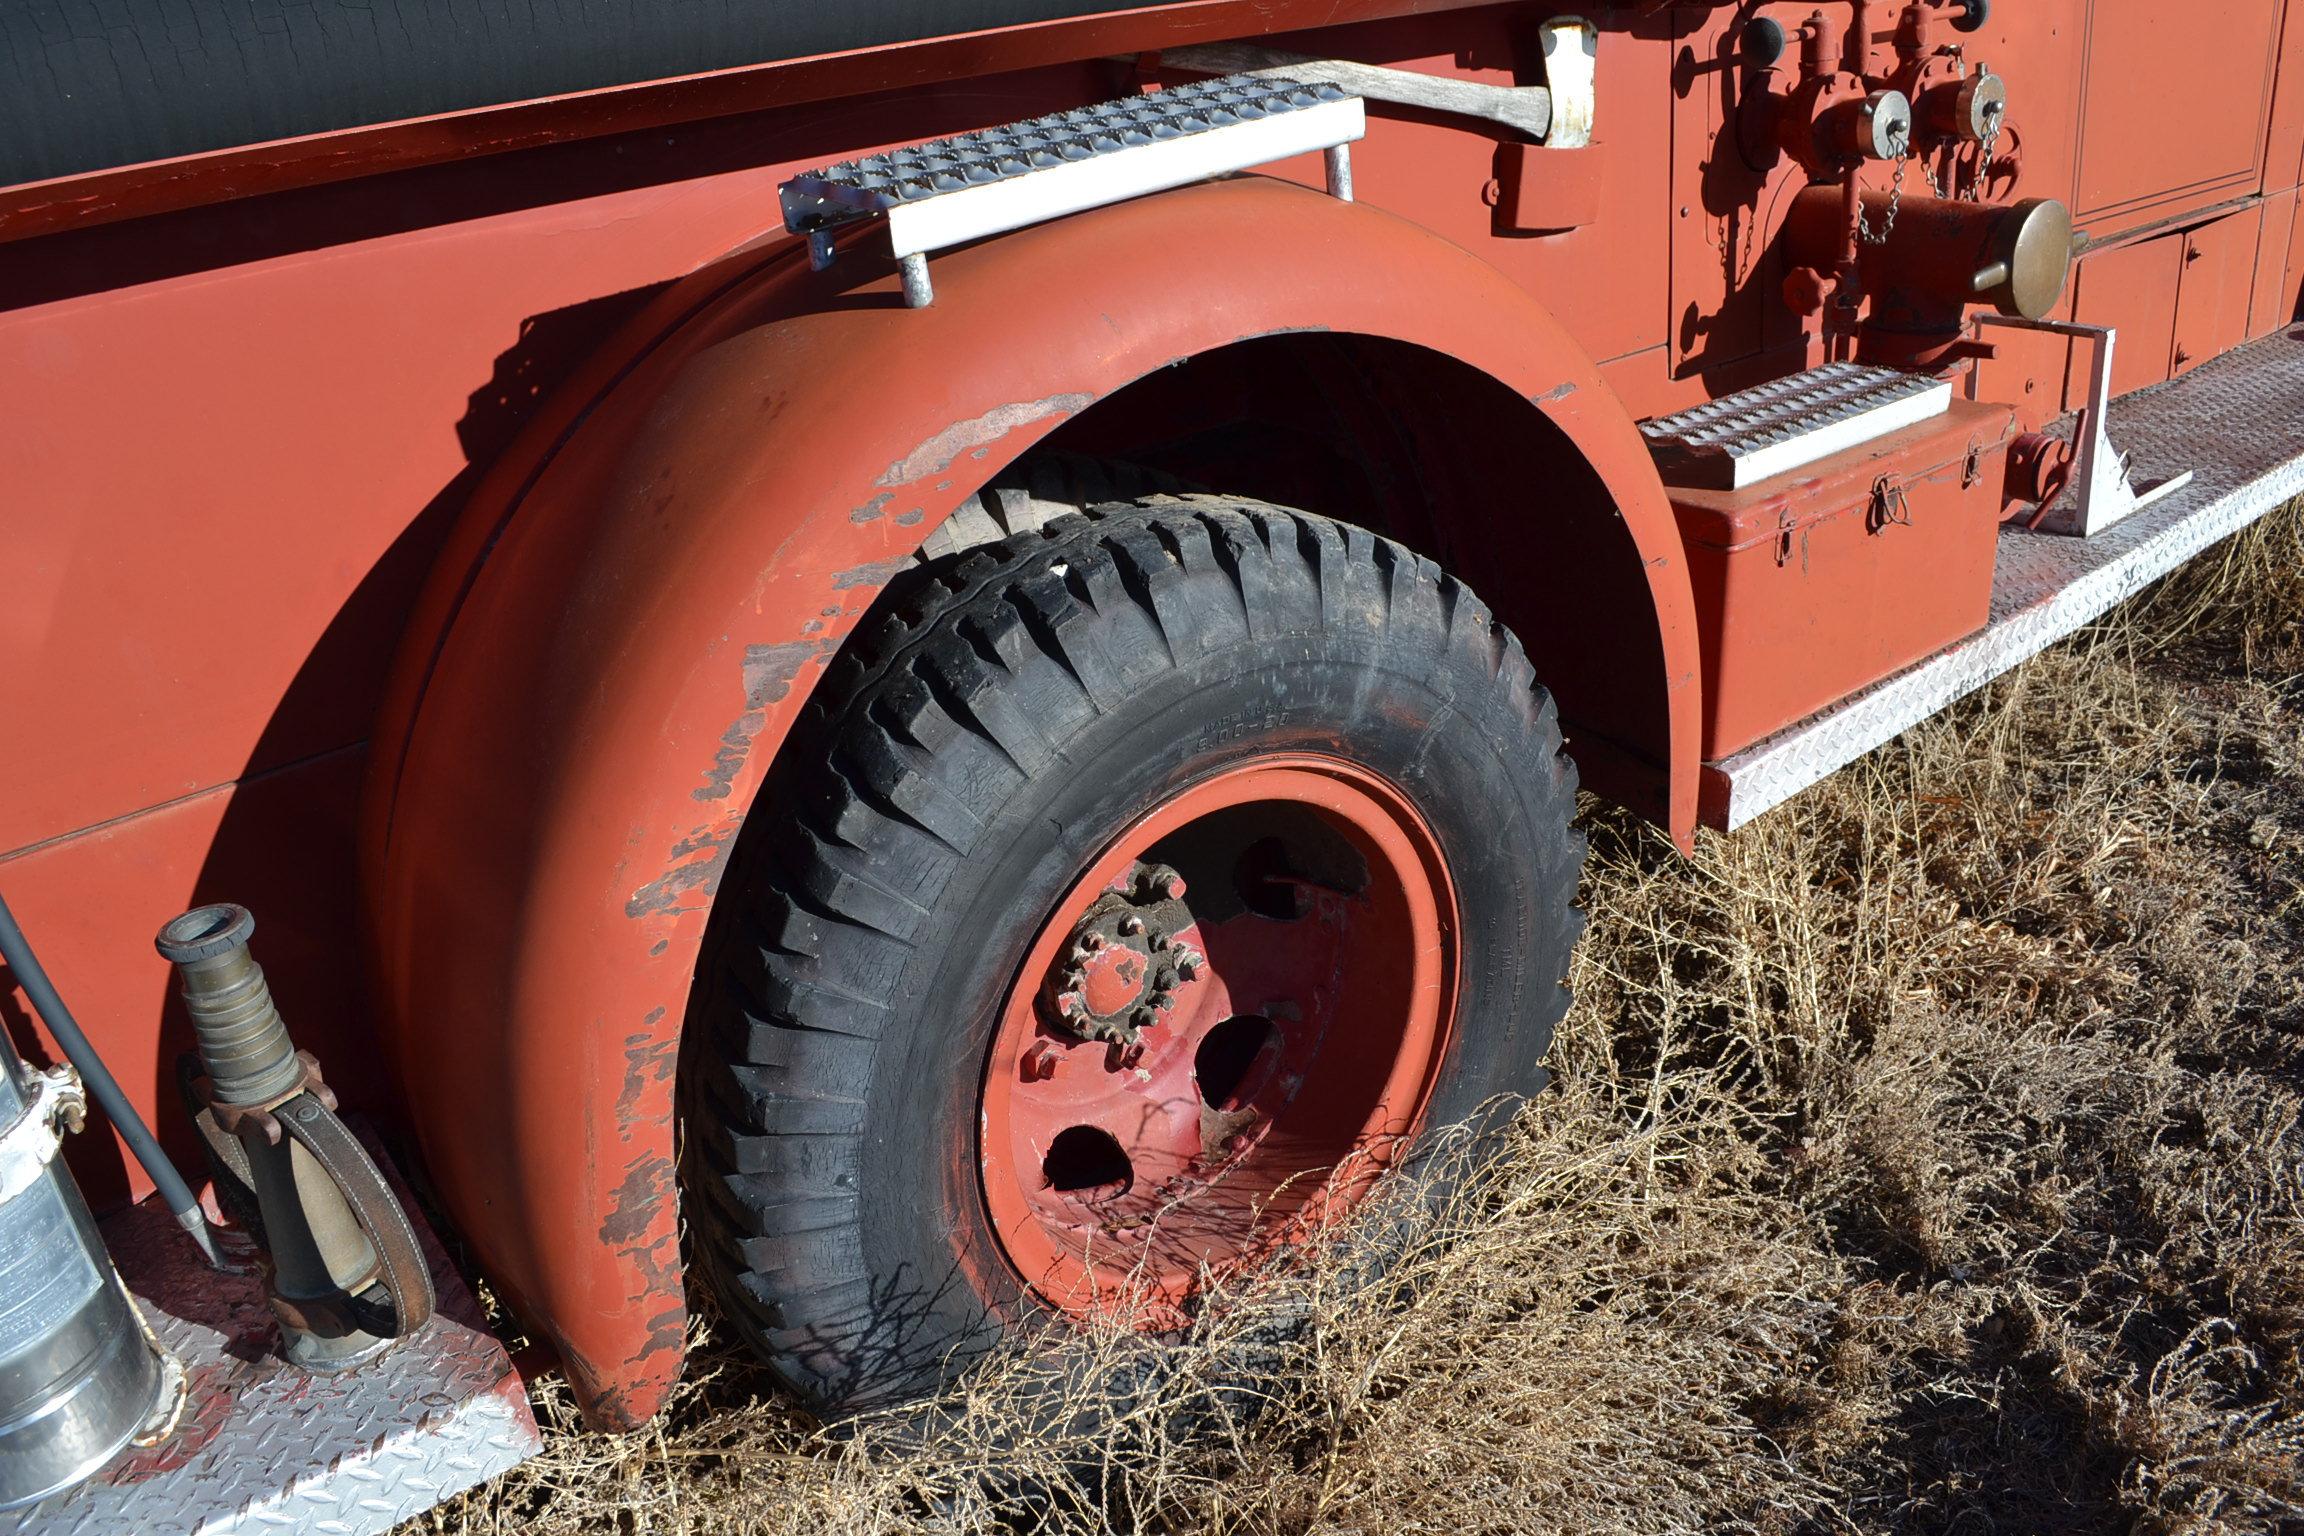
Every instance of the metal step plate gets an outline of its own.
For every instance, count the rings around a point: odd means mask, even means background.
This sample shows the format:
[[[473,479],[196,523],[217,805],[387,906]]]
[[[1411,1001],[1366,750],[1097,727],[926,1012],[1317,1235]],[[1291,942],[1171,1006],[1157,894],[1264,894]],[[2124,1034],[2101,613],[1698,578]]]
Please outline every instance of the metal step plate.
[[[1945,412],[1952,396],[1950,380],[1881,367],[1840,361],[1725,396],[1689,410],[1641,424],[1665,484],[1710,489],[1739,489]]]
[[[786,226],[793,233],[819,234],[862,219],[885,217],[895,256],[916,255],[1073,212],[1358,140],[1365,132],[1364,103],[1332,84],[1236,74],[849,161],[794,177],[779,189]]]
[[[159,1200],[150,1199],[101,1222],[103,1241],[159,1342],[187,1371],[189,1391],[174,1431],[149,1448],[130,1451],[79,1488],[0,1516],[0,1536],[156,1536],[161,1533],[301,1532],[324,1536],[365,1536],[386,1531],[462,1491],[513,1468],[541,1448],[524,1385],[414,1201],[394,1179],[435,1277],[439,1311],[417,1335],[370,1363],[339,1374],[308,1374],[285,1364],[262,1283],[255,1275],[221,1275],[209,1269]],[[371,1140],[370,1151],[390,1177],[390,1163]]]
[[[2291,326],[2171,381],[2116,400],[2109,411],[2109,431],[2133,456],[2139,477],[2149,482],[2196,466],[2194,481],[2099,534],[2084,539],[2006,527],[1999,536],[1991,616],[1987,629],[1815,716],[1704,770],[1703,820],[1719,829],[1738,827],[2075,631],[2186,559],[2304,492],[2304,327]]]

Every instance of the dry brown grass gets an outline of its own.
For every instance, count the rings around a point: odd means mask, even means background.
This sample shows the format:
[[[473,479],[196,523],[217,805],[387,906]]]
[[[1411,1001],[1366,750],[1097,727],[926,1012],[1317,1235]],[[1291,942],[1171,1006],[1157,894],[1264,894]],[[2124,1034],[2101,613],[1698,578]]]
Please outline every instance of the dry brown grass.
[[[1306,1532],[2304,1531],[2304,520],[2294,507],[2080,637],[1689,862],[1624,818],[1593,807],[1588,935],[1550,1089],[1524,1110],[1428,1239],[1381,1271],[1342,1263],[1254,1282],[1149,1384],[1142,1345],[1115,1334],[1022,1354],[970,1380],[928,1429],[870,1422],[840,1437],[812,1430],[737,1355],[706,1340],[663,1428],[621,1439],[578,1436],[561,1387],[537,1389],[548,1449],[529,1467],[427,1522],[449,1532],[1055,1530]],[[1110,1430],[1051,1435],[1033,1404],[1053,1371],[1091,1402],[1100,1383],[1129,1380],[1134,1407]]]

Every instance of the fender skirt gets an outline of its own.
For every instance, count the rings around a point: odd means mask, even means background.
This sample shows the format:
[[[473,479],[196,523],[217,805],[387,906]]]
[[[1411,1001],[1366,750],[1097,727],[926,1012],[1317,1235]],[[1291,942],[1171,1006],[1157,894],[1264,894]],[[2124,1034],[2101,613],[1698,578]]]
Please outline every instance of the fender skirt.
[[[413,621],[378,735],[364,833],[374,969],[390,1047],[435,1184],[493,1281],[557,1347],[593,1424],[628,1428],[653,1416],[680,1373],[686,1317],[676,1222],[673,1073],[691,982],[723,862],[788,726],[853,623],[939,520],[1035,441],[1098,399],[1166,364],[1248,337],[1313,328],[1396,339],[1455,357],[1503,382],[1559,426],[1608,486],[1647,569],[1666,667],[1671,831],[1686,845],[1695,817],[1698,680],[1692,600],[1672,515],[1634,424],[1588,358],[1544,309],[1485,262],[1408,221],[1266,177],[1198,185],[1029,229],[934,258],[935,305],[904,309],[889,262],[856,253],[813,275],[783,241],[734,281],[720,271],[637,361],[603,362],[571,389],[475,497]]]

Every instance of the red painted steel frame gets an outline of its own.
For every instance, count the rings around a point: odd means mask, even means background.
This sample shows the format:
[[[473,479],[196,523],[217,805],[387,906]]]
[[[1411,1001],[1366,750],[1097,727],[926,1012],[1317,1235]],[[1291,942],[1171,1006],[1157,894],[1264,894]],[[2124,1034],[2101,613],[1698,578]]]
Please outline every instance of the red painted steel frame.
[[[1685,833],[1695,813],[1696,634],[1672,516],[1632,420],[1558,322],[1493,269],[1414,224],[1281,182],[1251,178],[1198,186],[1022,232],[935,259],[936,305],[905,310],[887,264],[858,256],[813,276],[787,251],[721,297],[602,398],[547,464],[477,501],[458,540],[487,556],[476,572],[446,559],[408,652],[401,681],[413,726],[395,784],[385,761],[370,830],[379,980],[404,1072],[424,1086],[411,1112],[438,1184],[493,1276],[552,1334],[599,1422],[631,1425],[651,1415],[679,1371],[684,1314],[674,1216],[672,1071],[689,988],[722,863],[789,723],[850,626],[923,535],[1010,458],[1091,403],[1171,362],[1248,337],[1316,328],[1398,339],[1462,360],[1503,382],[1571,439],[1612,489],[1655,596],[1673,734],[1673,824]]]

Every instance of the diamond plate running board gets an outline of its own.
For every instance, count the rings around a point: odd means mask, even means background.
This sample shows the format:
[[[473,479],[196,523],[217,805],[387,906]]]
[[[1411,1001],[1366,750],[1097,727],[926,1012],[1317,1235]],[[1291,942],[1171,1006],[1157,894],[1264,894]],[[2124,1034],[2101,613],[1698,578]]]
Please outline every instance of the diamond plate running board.
[[[884,229],[890,253],[901,263],[907,305],[921,308],[933,302],[926,254],[978,238],[1317,150],[1324,153],[1329,192],[1346,201],[1352,197],[1348,146],[1365,133],[1365,103],[1335,85],[1274,76],[1234,75],[1119,99],[806,171],[781,184],[779,195],[787,231],[810,237],[812,262],[820,269],[835,259],[834,235],[845,227],[876,219]]]
[[[1986,629],[1815,716],[1703,770],[1702,821],[1718,829],[1733,830],[2065,637],[2210,545],[2304,492],[2304,327],[2292,326],[2203,365],[2179,379],[2117,399],[2109,410],[2109,429],[2130,451],[2141,478],[2155,479],[2197,466],[2193,482],[2102,532],[2084,539],[2005,528],[1999,536],[1991,617]]]
[[[0,1516],[0,1536],[158,1536],[163,1533],[299,1532],[322,1536],[373,1536],[523,1462],[541,1447],[522,1381],[415,1203],[395,1180],[433,1272],[440,1310],[417,1335],[370,1363],[340,1374],[308,1374],[285,1364],[262,1283],[253,1275],[227,1276],[208,1270],[160,1201],[150,1199],[101,1223],[106,1246],[160,1343],[189,1373],[188,1399],[173,1432],[150,1448],[132,1451],[76,1489]]]

